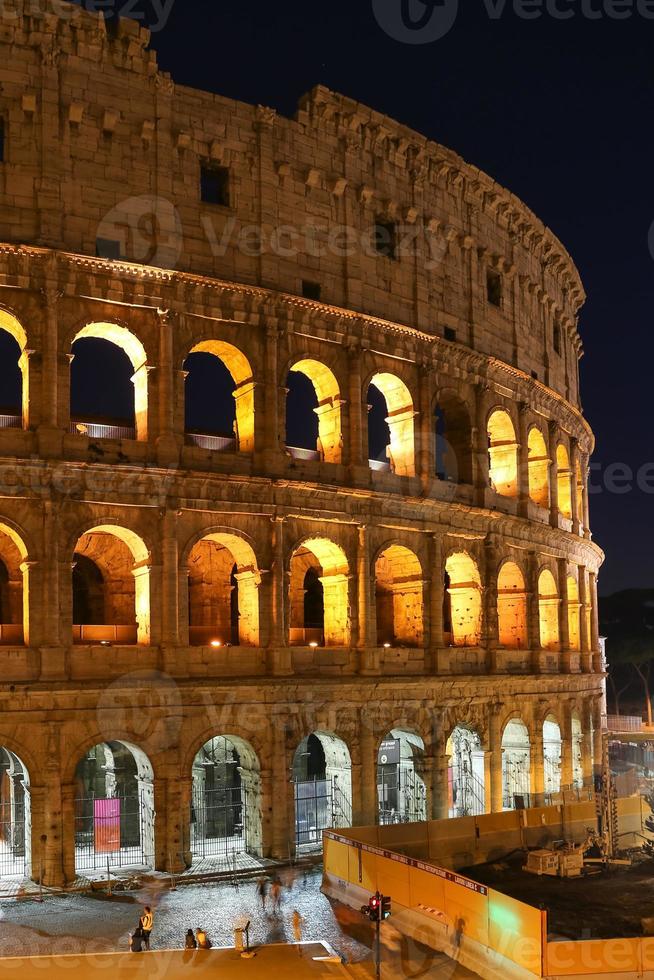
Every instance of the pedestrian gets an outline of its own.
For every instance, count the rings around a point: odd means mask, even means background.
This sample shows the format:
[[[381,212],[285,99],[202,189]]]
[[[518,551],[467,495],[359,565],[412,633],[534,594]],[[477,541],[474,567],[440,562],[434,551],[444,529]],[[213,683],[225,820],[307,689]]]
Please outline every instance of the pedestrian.
[[[270,892],[272,900],[273,910],[273,914],[278,913],[281,905],[281,881],[276,876],[271,885]]]
[[[197,948],[202,949],[209,949],[212,947],[212,943],[206,933],[201,927],[196,930]]]
[[[257,882],[256,889],[259,899],[261,903],[262,909],[265,913],[266,908],[267,896],[268,883],[265,877],[260,877]]]
[[[298,946],[298,952],[301,956],[302,931],[303,929],[303,918],[297,909],[293,911],[292,920],[292,925],[295,942]]]
[[[144,948],[144,938],[143,931],[139,921],[139,924],[132,935],[130,936],[129,947],[131,952],[136,953],[142,952]]]
[[[197,948],[197,942],[194,935],[192,927],[187,930],[185,938],[185,949],[190,950]]]
[[[146,950],[150,951],[150,938],[153,927],[154,917],[150,906],[145,906],[143,915],[141,917],[140,922],[140,926],[143,933],[144,941]]]

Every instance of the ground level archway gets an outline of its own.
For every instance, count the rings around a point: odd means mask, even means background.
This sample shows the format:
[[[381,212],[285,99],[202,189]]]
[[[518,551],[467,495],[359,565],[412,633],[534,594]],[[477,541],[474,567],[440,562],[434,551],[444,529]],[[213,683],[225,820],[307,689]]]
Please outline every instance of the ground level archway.
[[[138,867],[153,868],[155,861],[154,838],[154,783],[152,766],[146,754],[136,746],[123,741],[110,741],[93,746],[78,763],[75,774],[76,788],[75,813],[75,867],[77,872],[105,871],[109,868]]]
[[[505,727],[502,739],[502,783],[503,809],[508,810],[525,808],[529,806],[531,779],[531,753],[529,732],[526,725],[517,717],[509,721]]]
[[[305,737],[296,750],[293,761],[293,774],[295,806],[296,848],[307,850],[321,849],[322,844],[322,832],[327,829],[352,826],[352,781],[350,752],[345,742],[333,734],[322,731],[316,731]]]
[[[544,775],[544,788],[546,797],[559,793],[561,789],[561,772],[562,744],[561,731],[558,723],[553,716],[548,716],[543,725],[543,753]]]
[[[447,743],[448,767],[448,814],[450,818],[481,815],[486,812],[485,767],[485,755],[479,734],[466,726],[457,725],[454,729]]]
[[[0,878],[18,878],[29,877],[31,872],[31,815],[29,775],[26,768],[18,756],[8,749],[0,745]]]
[[[377,764],[378,814],[380,825],[423,821],[427,819],[427,808],[426,787],[422,774],[424,762],[424,743],[421,737],[412,732],[397,728],[390,731],[382,740],[379,747]]]

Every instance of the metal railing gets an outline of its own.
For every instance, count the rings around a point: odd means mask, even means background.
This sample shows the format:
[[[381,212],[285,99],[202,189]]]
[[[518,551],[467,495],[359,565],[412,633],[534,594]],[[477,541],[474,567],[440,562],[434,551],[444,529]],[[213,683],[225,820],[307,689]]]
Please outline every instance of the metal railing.
[[[237,452],[237,442],[235,438],[201,433],[192,433],[186,432],[186,438],[190,444],[199,448],[215,452]]]
[[[129,439],[133,440],[136,437],[135,426],[117,425],[95,422],[83,419],[71,419],[69,430],[71,434],[81,435],[96,439],[112,439],[116,440]]]
[[[391,472],[391,467],[390,462],[386,461],[375,460],[369,459],[369,468],[374,471],[381,472]]]
[[[314,461],[318,462],[321,460],[321,456],[318,451],[305,449],[303,448],[286,446],[286,449],[293,459],[300,461]]]
[[[610,732],[640,732],[643,728],[643,722],[641,716],[617,715],[607,715],[607,727]]]
[[[19,429],[23,429],[23,423],[22,416],[18,415],[4,414],[0,414],[0,429],[9,429],[7,428]]]

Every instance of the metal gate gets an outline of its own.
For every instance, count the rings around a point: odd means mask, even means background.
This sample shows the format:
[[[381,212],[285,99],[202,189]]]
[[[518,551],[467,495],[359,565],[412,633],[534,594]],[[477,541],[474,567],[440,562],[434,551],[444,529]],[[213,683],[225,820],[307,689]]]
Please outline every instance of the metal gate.
[[[191,850],[194,856],[199,858],[226,857],[235,853],[248,852],[252,840],[251,813],[247,790],[242,786],[222,787],[208,791],[194,788],[191,804],[190,826],[191,830]]]
[[[526,753],[519,755],[510,755],[506,752],[503,757],[503,806],[504,810],[516,809],[516,803],[520,803],[521,808],[528,807],[530,800],[530,755]]]
[[[426,792],[424,784],[417,776],[413,768],[399,765],[379,765],[378,770],[379,821],[381,825],[424,821],[426,817]]]
[[[154,812],[151,801],[151,794],[141,791],[137,796],[107,798],[76,798],[75,836],[76,870],[88,870],[136,866],[154,866]]]
[[[345,826],[337,820],[341,814],[335,813],[335,797],[342,812],[350,803],[340,791],[334,792],[332,781],[325,779],[294,781],[296,833],[296,846],[318,847],[322,845],[322,831],[337,826]],[[344,812],[343,819],[347,818]]]
[[[465,759],[462,765],[452,765],[451,802],[454,817],[475,816],[482,815],[485,811],[485,788],[483,782],[469,768]]]
[[[24,877],[30,873],[28,857],[30,828],[29,823],[29,800],[23,799],[19,801],[4,802],[0,804],[0,877]]]

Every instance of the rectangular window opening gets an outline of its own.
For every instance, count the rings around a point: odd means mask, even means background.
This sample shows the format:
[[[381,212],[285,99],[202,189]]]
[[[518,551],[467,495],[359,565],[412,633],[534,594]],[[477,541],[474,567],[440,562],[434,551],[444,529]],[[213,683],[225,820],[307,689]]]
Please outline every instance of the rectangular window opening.
[[[316,301],[320,301],[321,297],[321,284],[312,281],[302,280],[302,296],[305,298]]]
[[[96,238],[96,256],[100,258],[112,260],[117,260],[121,259],[121,244],[119,241],[102,238]]]
[[[448,326],[444,327],[443,335],[445,340],[451,342],[456,342],[457,338],[457,334],[456,329]]]
[[[381,219],[376,219],[373,231],[373,246],[377,255],[392,259],[396,259],[397,235],[396,226],[394,222]]]
[[[229,169],[223,166],[211,165],[203,165],[201,169],[201,199],[204,203],[226,207],[230,207]]]
[[[487,270],[487,298],[489,303],[497,307],[501,307],[502,295],[502,279],[500,274],[491,270]]]

